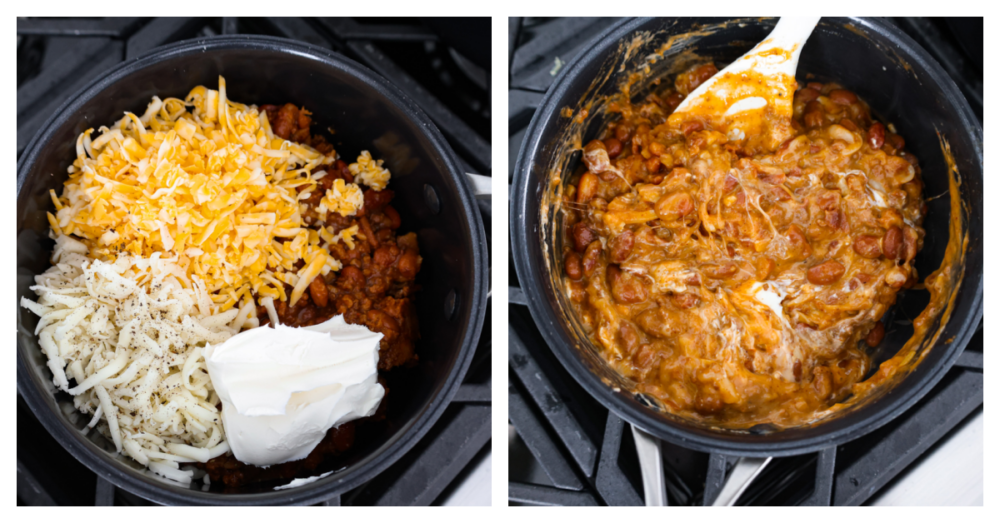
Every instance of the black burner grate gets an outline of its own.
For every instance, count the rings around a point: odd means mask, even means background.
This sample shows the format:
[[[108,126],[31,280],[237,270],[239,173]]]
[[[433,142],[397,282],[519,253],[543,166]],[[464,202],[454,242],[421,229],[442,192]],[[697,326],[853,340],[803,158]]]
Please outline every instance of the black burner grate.
[[[511,260],[509,299],[509,422],[526,448],[513,448],[508,495],[509,504],[544,505],[643,505],[643,487],[632,433],[624,421],[606,409],[577,384],[552,355],[530,315]],[[815,453],[774,459],[740,497],[740,505],[862,505],[957,427],[983,409],[983,337],[982,324],[957,363],[926,397],[889,424],[855,441]],[[509,24],[509,180],[530,119],[562,66],[576,56],[591,37],[616,21],[612,19],[574,18],[555,19],[511,18]],[[982,21],[978,18],[979,58],[964,49],[976,49],[975,23],[964,27],[964,33],[952,30],[960,21],[925,19],[893,19],[896,24],[932,53],[958,84],[982,122]],[[669,505],[712,505],[737,457],[690,450],[661,441],[667,494]],[[533,476],[515,468],[513,454],[518,451],[530,454],[542,470]]]
[[[466,171],[491,176],[489,63],[481,65],[465,56],[482,56],[482,51],[473,44],[453,41],[448,25],[482,23],[474,20],[428,21],[399,18],[390,19],[216,18],[136,18],[70,19],[18,19],[17,116],[17,151],[18,157],[38,130],[66,98],[115,65],[145,53],[155,47],[185,39],[223,34],[260,34],[300,40],[344,54],[383,75],[423,108],[449,141]],[[491,449],[491,320],[488,306],[480,341],[465,379],[450,406],[422,440],[390,468],[366,484],[324,503],[330,505],[427,505],[442,502]],[[71,457],[45,430],[19,396],[18,401],[18,505],[151,505],[149,501],[114,487]],[[490,231],[490,202],[479,201],[485,231]]]

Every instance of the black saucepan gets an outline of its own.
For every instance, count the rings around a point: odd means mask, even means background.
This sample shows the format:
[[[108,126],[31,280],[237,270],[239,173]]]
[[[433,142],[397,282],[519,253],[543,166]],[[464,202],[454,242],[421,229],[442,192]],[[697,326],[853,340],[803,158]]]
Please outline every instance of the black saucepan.
[[[393,175],[394,204],[403,219],[402,232],[416,231],[424,264],[419,275],[418,314],[422,338],[418,343],[419,365],[390,373],[387,421],[368,425],[348,454],[325,463],[315,474],[337,470],[330,476],[299,488],[276,491],[254,485],[224,494],[216,484],[206,491],[178,486],[145,471],[136,462],[116,454],[114,446],[96,432],[82,433],[88,418],[73,409],[71,397],[55,390],[33,332],[38,319],[18,306],[18,390],[40,421],[71,454],[113,484],[158,503],[170,504],[308,504],[320,502],[363,483],[388,467],[416,443],[437,420],[462,381],[478,341],[486,308],[488,267],[485,235],[474,199],[452,150],[429,118],[394,85],[351,60],[321,48],[280,38],[239,36],[191,40],[156,49],[142,57],[124,63],[67,100],[31,142],[18,163],[17,236],[17,297],[37,298],[29,289],[35,275],[46,270],[53,243],[47,236],[46,211],[50,210],[49,189],[59,190],[74,157],[75,137],[85,129],[115,122],[126,110],[141,114],[153,95],[183,98],[194,85],[217,86],[219,74],[225,76],[231,99],[246,103],[293,103],[311,110],[318,129],[334,128],[332,142],[345,159],[366,148],[385,161]]]
[[[777,456],[804,453],[851,440],[882,426],[913,404],[943,377],[973,335],[982,316],[983,196],[982,128],[955,84],[925,51],[885,20],[872,19],[824,18],[802,50],[798,78],[837,81],[857,93],[869,103],[877,117],[895,124],[922,165],[926,196],[946,195],[928,202],[927,238],[916,264],[922,278],[940,265],[949,237],[948,175],[938,133],[949,142],[961,178],[962,226],[969,239],[963,278],[958,288],[954,309],[935,345],[925,350],[925,359],[895,385],[821,423],[782,430],[768,426],[736,431],[698,425],[679,417],[656,411],[627,390],[623,380],[608,369],[570,312],[564,295],[555,285],[562,273],[559,227],[553,226],[560,217],[545,197],[555,175],[564,185],[580,161],[568,138],[594,139],[607,120],[600,106],[601,97],[613,94],[627,75],[648,65],[647,78],[670,72],[687,63],[711,59],[724,66],[765,38],[776,19],[690,19],[636,19],[620,21],[590,42],[551,87],[529,127],[516,163],[510,213],[514,262],[533,317],[556,356],[581,385],[610,410],[654,436],[701,451],[747,456]],[[891,312],[889,333],[873,355],[876,365],[897,352],[913,332],[904,320],[915,317],[929,301],[927,292],[912,290],[902,294]],[[634,101],[649,93],[650,81],[640,81],[631,91]],[[562,114],[567,107],[575,117],[588,108],[588,116],[578,125]]]

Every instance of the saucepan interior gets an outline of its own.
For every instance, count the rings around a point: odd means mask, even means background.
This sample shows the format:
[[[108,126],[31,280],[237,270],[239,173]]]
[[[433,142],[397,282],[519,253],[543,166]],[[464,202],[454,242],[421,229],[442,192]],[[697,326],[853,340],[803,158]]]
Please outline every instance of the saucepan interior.
[[[347,454],[327,461],[315,474],[338,471],[311,486],[275,492],[271,486],[250,486],[223,494],[217,484],[206,492],[174,485],[114,452],[114,445],[94,431],[81,433],[89,418],[73,409],[71,397],[55,390],[33,332],[38,318],[18,307],[19,389],[43,424],[80,460],[119,485],[155,501],[218,503],[302,503],[324,498],[359,484],[388,466],[418,440],[440,414],[464,374],[477,339],[485,302],[483,232],[453,154],[428,119],[394,87],[351,61],[320,49],[281,39],[240,37],[188,41],[165,48],[123,66],[69,102],[36,138],[19,163],[17,221],[17,297],[37,298],[29,288],[35,275],[47,270],[53,242],[49,240],[46,213],[50,208],[48,189],[59,192],[75,153],[75,137],[85,129],[115,122],[126,110],[141,114],[152,96],[183,98],[196,84],[216,88],[219,75],[225,76],[230,98],[245,103],[294,103],[312,111],[316,131],[324,131],[342,157],[350,162],[363,148],[384,159],[393,176],[390,187],[396,194],[393,204],[402,216],[402,232],[417,232],[423,263],[419,274],[418,315],[422,337],[417,346],[419,362],[415,368],[393,370],[388,377],[388,420],[359,427],[355,445]]]
[[[515,233],[515,260],[534,315],[552,349],[579,382],[608,407],[657,436],[700,450],[721,450],[748,455],[796,454],[856,437],[889,421],[938,381],[964,347],[981,317],[982,273],[982,177],[981,128],[955,85],[932,59],[904,34],[878,20],[824,18],[803,50],[798,71],[799,80],[837,81],[867,100],[878,118],[895,124],[922,165],[928,208],[925,244],[916,261],[921,279],[940,266],[948,243],[950,212],[948,169],[939,136],[948,142],[961,176],[962,230],[969,238],[961,284],[957,289],[955,306],[938,340],[915,370],[855,405],[817,424],[781,430],[765,426],[746,431],[727,430],[700,424],[647,407],[648,402],[628,392],[629,384],[604,364],[562,292],[562,213],[558,212],[557,196],[581,163],[577,146],[597,137],[609,118],[603,110],[603,103],[629,81],[634,102],[650,93],[655,78],[679,72],[691,64],[712,60],[722,68],[763,39],[775,25],[776,19],[712,19],[634,20],[615,25],[594,41],[555,84],[532,122],[516,168],[512,216]],[[911,322],[928,303],[928,292],[913,290],[901,293],[887,318],[888,331],[885,340],[872,354],[875,365],[894,355],[913,334]],[[587,116],[582,119],[565,117],[567,107],[576,118],[585,108]]]

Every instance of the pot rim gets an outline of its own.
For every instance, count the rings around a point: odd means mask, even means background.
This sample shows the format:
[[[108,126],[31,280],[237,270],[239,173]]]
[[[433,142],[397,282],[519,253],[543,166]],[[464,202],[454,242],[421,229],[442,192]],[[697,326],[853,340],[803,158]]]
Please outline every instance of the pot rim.
[[[165,504],[255,505],[262,504],[316,504],[361,485],[389,467],[413,447],[428,432],[451,402],[469,367],[482,330],[487,298],[487,254],[484,228],[474,198],[453,151],[436,126],[417,104],[386,79],[351,59],[318,46],[284,38],[252,35],[223,35],[185,40],[155,48],[134,59],[122,62],[72,95],[50,116],[28,144],[18,162],[17,192],[19,198],[29,170],[42,151],[39,145],[48,143],[56,128],[72,118],[84,103],[98,96],[106,89],[134,72],[166,59],[218,50],[244,49],[292,54],[344,72],[360,80],[418,124],[448,170],[443,176],[450,177],[458,192],[462,210],[469,230],[474,269],[468,322],[459,351],[445,380],[409,426],[390,441],[382,452],[366,457],[342,478],[334,475],[298,488],[252,494],[233,494],[199,491],[161,482],[119,462],[87,439],[66,421],[59,411],[53,396],[43,389],[25,360],[24,351],[29,350],[18,341],[17,374],[18,391],[40,422],[67,451],[101,477],[118,487],[154,502]]]
[[[686,423],[670,420],[620,393],[616,393],[584,363],[573,343],[560,327],[565,321],[560,312],[553,310],[546,294],[547,270],[543,264],[529,260],[528,244],[537,241],[538,231],[527,231],[525,216],[538,206],[531,203],[534,189],[529,183],[531,162],[547,144],[541,143],[542,133],[548,122],[559,115],[565,94],[575,81],[580,81],[586,65],[601,58],[610,48],[654,18],[622,19],[608,27],[589,42],[566,67],[547,92],[529,125],[515,164],[510,207],[513,258],[529,310],[546,343],[563,366],[585,390],[606,408],[626,421],[659,438],[693,450],[751,457],[784,456],[808,453],[856,439],[884,425],[908,409],[940,381],[958,358],[975,332],[983,313],[982,304],[983,287],[982,274],[966,274],[965,278],[976,278],[971,315],[951,320],[964,322],[938,365],[911,388],[887,401],[873,402],[858,410],[866,415],[835,431],[781,441],[739,441],[696,431]],[[885,20],[877,18],[848,18],[852,23],[891,42],[897,52],[926,72],[947,94],[947,101],[967,123],[962,132],[972,133],[981,165],[982,162],[982,128],[956,84],[927,52],[908,36]],[[795,429],[815,433],[814,427]]]

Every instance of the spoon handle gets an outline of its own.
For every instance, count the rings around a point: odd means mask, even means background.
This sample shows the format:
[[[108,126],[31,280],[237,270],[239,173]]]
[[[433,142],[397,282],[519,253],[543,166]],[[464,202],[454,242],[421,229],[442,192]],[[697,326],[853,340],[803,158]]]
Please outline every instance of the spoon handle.
[[[814,30],[821,17],[782,17],[765,40],[761,42],[744,56],[756,58],[758,60],[738,60],[735,64],[747,63],[747,68],[757,62],[757,69],[771,65],[776,65],[775,72],[780,72],[794,76],[799,56],[806,41]],[[767,59],[767,52],[773,50],[783,50],[790,53],[787,60],[780,60],[781,56],[777,54],[773,55],[777,60]]]
[[[722,94],[728,90],[728,86],[719,85],[720,79],[727,76],[732,77],[751,70],[763,76],[772,78],[776,82],[790,82],[794,79],[798,61],[802,49],[821,17],[782,17],[768,36],[761,42],[689,94],[675,110],[675,114],[694,110],[701,104],[706,93],[718,91]]]

